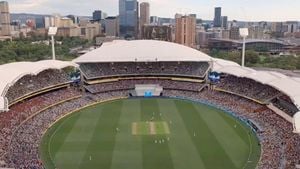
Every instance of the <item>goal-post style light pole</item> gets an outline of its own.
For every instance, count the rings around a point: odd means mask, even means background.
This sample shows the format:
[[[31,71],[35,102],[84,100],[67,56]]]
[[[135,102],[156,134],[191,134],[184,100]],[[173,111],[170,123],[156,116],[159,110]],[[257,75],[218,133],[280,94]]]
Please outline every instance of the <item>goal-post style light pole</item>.
[[[52,59],[55,60],[56,60],[55,49],[55,45],[54,36],[56,35],[57,31],[57,27],[49,27],[48,34],[50,37],[51,35],[52,50]]]
[[[242,64],[241,64],[243,68],[245,65],[245,52],[246,48],[245,50],[246,46],[246,37],[249,35],[248,28],[240,28],[239,31],[240,35],[243,39],[243,43],[242,56]]]

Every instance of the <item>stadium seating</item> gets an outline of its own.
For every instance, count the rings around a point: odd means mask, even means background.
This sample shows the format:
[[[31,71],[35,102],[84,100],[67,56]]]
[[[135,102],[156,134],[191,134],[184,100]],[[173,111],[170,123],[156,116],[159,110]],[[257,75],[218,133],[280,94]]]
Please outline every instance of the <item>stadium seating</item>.
[[[147,63],[141,62],[133,63],[129,62],[125,63],[124,61],[119,63],[90,63],[80,64],[80,68],[88,79],[108,77],[115,76],[141,75],[168,75],[187,76],[204,77],[210,65],[206,62],[151,62]]]
[[[265,102],[281,94],[281,92],[267,85],[264,85],[255,81],[251,79],[245,78],[240,78],[235,76],[229,75],[227,75],[221,79],[221,82],[216,85],[216,87],[236,94],[245,96],[261,102]]]
[[[51,70],[46,70],[38,74],[37,76],[33,75],[27,75],[18,80],[16,83],[9,88],[7,93],[6,96],[8,98],[9,104],[10,104],[27,95],[33,94],[36,92],[62,84],[70,83],[71,80],[69,76],[65,71],[61,70],[49,69]]]
[[[97,93],[113,91],[124,90],[132,90],[134,89],[136,84],[157,84],[161,86],[165,89],[185,90],[186,91],[199,91],[203,88],[204,84],[203,83],[187,82],[182,81],[178,81],[159,79],[141,79],[139,80],[122,80],[114,82],[105,83],[101,83],[93,85],[86,85],[85,87],[89,92],[93,93]]]

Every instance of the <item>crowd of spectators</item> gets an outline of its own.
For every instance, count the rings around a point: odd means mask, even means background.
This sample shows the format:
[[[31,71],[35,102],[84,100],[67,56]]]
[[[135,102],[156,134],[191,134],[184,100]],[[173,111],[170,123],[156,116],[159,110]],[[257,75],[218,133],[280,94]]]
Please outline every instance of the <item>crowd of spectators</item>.
[[[2,161],[2,158],[6,152],[10,143],[13,134],[24,121],[35,114],[36,113],[43,109],[55,104],[61,101],[69,99],[78,96],[82,95],[81,94],[80,92],[74,89],[70,88],[62,89],[48,93],[39,96],[25,101],[12,106],[8,112],[6,112],[0,113],[0,161]]]
[[[138,80],[121,80],[113,82],[101,83],[93,85],[88,85],[84,87],[90,92],[93,93],[98,93],[111,91],[124,90],[130,90],[134,89],[136,84],[157,84],[166,89],[184,90],[187,91],[200,91],[203,87],[206,84],[196,82],[178,81],[174,80],[162,79],[142,79]]]
[[[163,95],[173,97],[181,97],[208,102],[233,112],[237,116],[244,119],[248,119],[258,124],[262,131],[257,133],[262,147],[261,159],[258,165],[258,169],[289,168],[295,168],[295,164],[300,164],[300,135],[292,133],[293,129],[292,124],[288,122],[264,106],[249,100],[232,94],[205,89],[200,92],[204,84],[192,82],[177,81],[162,79],[142,79],[140,80],[122,80],[114,82],[102,83],[94,85],[84,86],[87,90],[95,94],[83,93],[73,88],[62,89],[37,96],[12,106],[8,112],[0,113],[0,162],[4,160],[5,164],[0,163],[0,167],[10,167],[24,169],[28,168],[33,169],[42,169],[43,165],[39,156],[39,145],[43,134],[46,129],[59,118],[70,112],[89,104],[118,97],[128,96],[128,90],[133,89],[135,84],[160,84],[164,89]],[[267,100],[280,94],[277,90],[248,79],[227,76],[216,87],[263,101]],[[67,100],[81,95],[83,96],[51,107],[53,105],[61,101]],[[40,111],[49,106],[50,108],[40,112]]]
[[[81,64],[80,67],[81,69],[87,77],[89,79],[105,77],[117,76],[140,75],[170,75],[189,76],[204,77],[210,65],[206,62],[118,62],[116,63],[89,63]]]
[[[4,159],[9,167],[24,169],[43,169],[43,165],[40,159],[39,154],[39,148],[40,144],[43,134],[48,127],[58,119],[67,114],[82,107],[90,104],[96,102],[101,101],[127,96],[127,92],[123,91],[124,92],[116,92],[102,93],[98,95],[85,95],[82,97],[66,102],[50,108],[38,114],[24,123],[16,132],[13,137],[10,145],[8,149],[8,152]]]
[[[32,93],[37,92],[43,89],[57,85],[67,83],[71,81],[70,77],[66,71],[62,70],[50,69],[42,72],[37,75],[26,75],[20,79],[7,90],[6,96],[9,102],[10,103],[22,97]]]
[[[280,91],[279,91],[272,87],[267,85],[262,84],[251,79],[246,78],[242,78],[230,75],[226,75],[225,77],[221,78],[221,81],[215,86],[218,88],[235,93],[241,95],[243,95],[262,102],[269,101],[267,100],[272,99],[278,95],[280,95]]]
[[[248,119],[254,122],[260,126],[264,131],[257,133],[261,143],[262,147],[261,160],[259,161],[258,168],[261,169],[267,169],[282,168],[293,169],[298,164],[300,164],[300,138],[299,134],[293,133],[293,128],[292,124],[288,122],[264,106],[249,100],[242,98],[238,96],[222,92],[213,91],[205,90],[200,93],[182,91],[174,90],[165,90],[163,95],[168,96],[175,97],[179,96],[195,100],[199,100],[217,105],[225,109],[230,110],[240,117],[244,119]]]

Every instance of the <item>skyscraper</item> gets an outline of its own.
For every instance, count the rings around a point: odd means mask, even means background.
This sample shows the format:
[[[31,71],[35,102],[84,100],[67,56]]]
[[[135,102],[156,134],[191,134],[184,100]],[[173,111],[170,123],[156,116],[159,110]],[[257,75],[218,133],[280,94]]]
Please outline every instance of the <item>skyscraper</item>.
[[[221,27],[222,22],[221,19],[221,7],[216,7],[215,10],[214,23],[214,27]]]
[[[139,14],[139,8],[138,1],[136,0],[119,0],[119,10],[120,28],[120,32],[121,36],[129,38],[137,38],[138,32],[139,22],[138,18]]]
[[[178,17],[181,15],[177,15],[176,21],[175,36],[175,42],[187,46],[191,47],[195,47],[196,31],[196,18],[193,16],[184,16]]]
[[[140,4],[140,25],[141,27],[145,25],[149,25],[150,23],[150,6],[148,2],[144,2]]]
[[[230,32],[230,39],[237,40],[241,39],[239,31],[239,27],[231,27]]]
[[[95,10],[93,13],[93,20],[98,21],[100,21],[102,18],[102,11],[100,10]]]
[[[229,28],[228,27],[228,18],[229,17],[225,16],[220,17],[223,19],[221,19],[222,23],[221,21],[221,27],[225,29]]]
[[[107,17],[105,20],[105,28],[106,36],[115,37],[119,36],[119,21],[117,17]]]
[[[4,1],[1,1],[0,4],[0,29],[1,27],[0,31],[0,35],[5,36],[9,36],[11,35],[10,22],[10,18],[9,7],[8,2]]]

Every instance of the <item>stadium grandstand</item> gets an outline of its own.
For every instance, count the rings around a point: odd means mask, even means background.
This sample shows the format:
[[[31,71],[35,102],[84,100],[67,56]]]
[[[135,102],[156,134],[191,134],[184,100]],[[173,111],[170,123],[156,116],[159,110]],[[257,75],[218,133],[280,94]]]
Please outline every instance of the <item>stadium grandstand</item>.
[[[71,112],[97,102],[118,98],[128,97],[138,91],[140,85],[149,86],[157,85],[164,90],[157,95],[146,92],[147,96],[152,96],[178,97],[205,101],[232,111],[239,117],[250,123],[256,130],[262,146],[262,152],[257,168],[294,168],[300,161],[300,79],[287,76],[276,72],[264,71],[257,71],[250,68],[242,67],[236,63],[220,59],[216,59],[194,49],[174,43],[151,40],[140,40],[130,41],[119,40],[105,43],[101,47],[83,55],[71,62],[55,61],[25,62],[0,65],[0,112],[0,168],[43,168],[43,163],[39,155],[39,145],[43,135],[50,125]],[[73,86],[70,74],[77,68],[81,73],[81,82],[79,86]],[[209,77],[212,72],[219,74],[220,80],[214,81]]]

